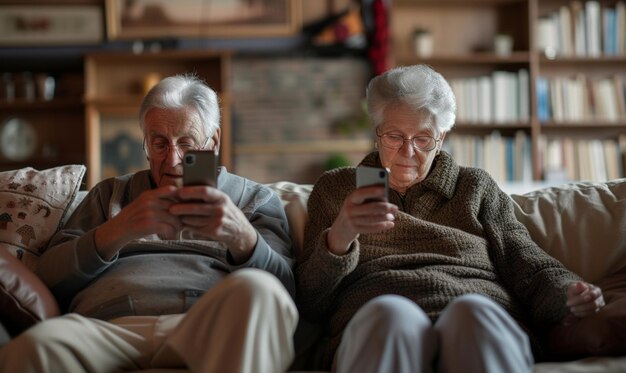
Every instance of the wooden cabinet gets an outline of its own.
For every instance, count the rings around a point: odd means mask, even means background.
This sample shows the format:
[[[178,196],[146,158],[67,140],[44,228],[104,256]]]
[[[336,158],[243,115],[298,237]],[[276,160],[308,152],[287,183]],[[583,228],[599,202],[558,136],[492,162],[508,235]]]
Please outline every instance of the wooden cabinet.
[[[391,10],[392,53],[397,65],[424,63],[431,65],[448,79],[457,97],[458,105],[457,124],[446,139],[459,163],[487,168],[500,181],[578,180],[582,179],[597,180],[625,176],[624,155],[626,144],[626,118],[624,96],[626,88],[626,62],[624,29],[617,26],[607,30],[606,14],[620,14],[625,1],[607,0],[394,0]],[[578,34],[587,39],[591,29],[598,32],[599,51],[591,52],[588,44],[576,53],[574,47],[563,47]],[[415,32],[428,32],[433,43],[432,53],[420,56],[415,46]],[[512,50],[508,53],[496,53],[496,40],[503,35],[512,40]],[[615,51],[606,48],[608,35],[617,39]],[[583,24],[583,29],[575,26],[577,20]],[[610,100],[615,106],[605,107]]]
[[[83,124],[84,110],[82,99],[83,80],[82,75],[82,66],[67,64],[62,65],[53,63],[43,64],[36,61],[24,62],[7,56],[0,58],[0,170],[9,170],[28,166],[41,169],[67,164],[84,164],[85,157],[84,128]]]
[[[158,53],[135,54],[123,52],[113,53],[89,53],[85,58],[86,141],[87,147],[88,183],[89,187],[106,177],[146,168],[147,164],[142,146],[143,136],[139,127],[139,107],[145,93],[157,81],[164,77],[176,74],[194,73],[208,83],[219,95],[222,113],[220,163],[232,169],[232,137],[230,124],[228,70],[230,62],[229,52],[195,51],[166,51]]]

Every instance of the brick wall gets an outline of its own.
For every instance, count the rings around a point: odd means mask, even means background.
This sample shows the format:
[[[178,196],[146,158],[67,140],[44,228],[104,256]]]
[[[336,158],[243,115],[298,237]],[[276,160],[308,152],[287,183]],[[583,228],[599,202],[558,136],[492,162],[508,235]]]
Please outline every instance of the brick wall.
[[[283,180],[305,183],[313,183],[324,169],[324,165],[330,154],[296,150],[288,153],[279,151],[285,143],[316,141],[323,141],[331,139],[362,138],[371,136],[371,129],[345,132],[338,129],[339,123],[346,123],[346,118],[355,118],[362,114],[362,105],[366,85],[371,75],[367,61],[357,58],[269,57],[242,57],[233,58],[230,80],[231,84],[233,137],[235,144],[235,170],[237,174],[262,182],[272,182]],[[237,154],[237,145],[269,144],[277,144],[271,152],[253,154],[248,152]],[[366,154],[362,151],[347,151],[343,154],[354,164]]]

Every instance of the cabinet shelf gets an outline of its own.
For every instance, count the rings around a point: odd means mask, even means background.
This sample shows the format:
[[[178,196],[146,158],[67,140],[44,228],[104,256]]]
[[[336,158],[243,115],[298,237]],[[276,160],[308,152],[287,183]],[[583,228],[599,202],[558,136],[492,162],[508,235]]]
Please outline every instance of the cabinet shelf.
[[[29,101],[22,99],[16,99],[15,101],[5,102],[0,102],[0,110],[40,110],[63,109],[81,109],[83,106],[83,101],[79,98],[61,98],[48,101],[37,100],[33,101]]]

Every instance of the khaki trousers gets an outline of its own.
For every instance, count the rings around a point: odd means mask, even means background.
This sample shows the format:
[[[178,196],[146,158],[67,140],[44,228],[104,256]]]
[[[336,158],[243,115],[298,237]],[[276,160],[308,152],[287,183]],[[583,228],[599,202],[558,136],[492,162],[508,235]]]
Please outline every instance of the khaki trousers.
[[[186,368],[193,372],[286,372],[294,357],[293,336],[298,319],[297,311],[293,301],[281,283],[269,273],[255,269],[244,269],[233,273],[208,292],[185,314],[157,316],[132,316],[115,319],[109,322],[88,318],[75,314],[70,314],[44,321],[27,330],[0,350],[0,372],[65,372],[109,372],[155,368]]]

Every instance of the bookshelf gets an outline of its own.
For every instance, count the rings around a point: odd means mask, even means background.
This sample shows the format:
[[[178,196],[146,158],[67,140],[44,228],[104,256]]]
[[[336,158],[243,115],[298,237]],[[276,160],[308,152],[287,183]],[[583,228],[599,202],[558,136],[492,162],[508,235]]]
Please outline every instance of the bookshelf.
[[[626,7],[623,0],[394,0],[390,14],[392,50],[395,65],[426,63],[440,72],[449,80],[458,101],[457,124],[448,136],[446,145],[461,164],[483,167],[501,182],[527,182],[583,180],[602,180],[626,176],[626,126]],[[433,40],[433,52],[427,56],[417,56],[413,36],[416,29],[429,32]],[[512,52],[496,54],[494,46],[497,35],[509,35],[513,41]]]

